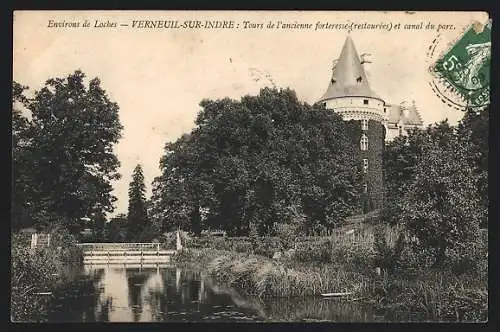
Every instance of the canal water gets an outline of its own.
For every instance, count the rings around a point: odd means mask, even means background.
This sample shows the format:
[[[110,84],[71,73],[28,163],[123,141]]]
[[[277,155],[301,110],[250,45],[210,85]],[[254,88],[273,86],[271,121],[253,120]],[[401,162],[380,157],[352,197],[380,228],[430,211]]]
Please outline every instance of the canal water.
[[[378,317],[365,305],[340,299],[307,298],[263,300],[243,296],[235,290],[217,284],[202,272],[170,266],[143,268],[139,267],[101,266],[85,266],[78,270],[72,270],[64,275],[65,282],[52,293],[46,317],[49,322],[226,322],[293,322],[316,321],[345,322],[371,322],[378,321]]]

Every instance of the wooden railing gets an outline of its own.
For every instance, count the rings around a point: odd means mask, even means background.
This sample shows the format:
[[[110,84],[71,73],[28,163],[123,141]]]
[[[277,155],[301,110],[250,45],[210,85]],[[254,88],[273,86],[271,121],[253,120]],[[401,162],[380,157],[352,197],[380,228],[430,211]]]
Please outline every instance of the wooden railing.
[[[143,264],[162,263],[166,263],[170,261],[170,257],[175,254],[176,250],[165,250],[160,243],[81,243],[76,245],[81,248],[83,252],[84,264],[139,264],[142,266]]]
[[[123,250],[132,251],[160,251],[161,247],[161,243],[81,243],[76,245],[81,248],[84,252],[87,251],[125,251]]]

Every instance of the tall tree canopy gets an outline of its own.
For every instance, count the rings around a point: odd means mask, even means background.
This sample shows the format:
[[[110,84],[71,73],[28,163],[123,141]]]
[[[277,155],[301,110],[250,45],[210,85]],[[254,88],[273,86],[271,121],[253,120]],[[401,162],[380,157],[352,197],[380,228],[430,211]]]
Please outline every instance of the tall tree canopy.
[[[12,185],[12,202],[11,218],[13,227],[18,228],[31,225],[31,220],[30,216],[31,208],[31,184],[33,180],[30,174],[30,170],[29,156],[27,152],[31,143],[31,139],[29,135],[30,127],[30,123],[21,110],[22,105],[27,103],[27,99],[23,94],[26,87],[14,82],[12,88],[13,107],[12,110],[12,159],[13,172]]]
[[[436,264],[442,264],[446,255],[446,250],[451,248],[456,249],[464,246],[478,238],[481,215],[481,209],[477,192],[477,177],[469,159],[470,143],[467,138],[457,134],[457,128],[447,127],[451,130],[441,131],[442,137],[429,136],[427,140],[422,141],[420,157],[415,165],[414,176],[408,184],[404,195],[398,203],[401,210],[401,217],[407,228],[413,235],[417,236],[421,244],[425,247],[435,249]]]
[[[468,155],[470,163],[474,170],[474,174],[477,179],[476,186],[480,202],[481,210],[481,227],[487,227],[488,223],[488,209],[489,205],[488,184],[489,143],[489,106],[485,108],[478,110],[469,109],[465,114],[458,127],[458,134],[462,137],[466,138],[469,142],[469,150]]]
[[[450,126],[447,121],[432,125],[424,130],[413,130],[407,137],[401,136],[386,145],[385,172],[388,195],[388,212],[386,216],[388,221],[397,222],[402,221],[409,231],[419,239],[421,245],[435,250],[437,264],[443,263],[448,249],[467,248],[468,244],[477,239],[480,226],[486,226],[488,218],[488,118],[489,108],[480,111],[468,110],[457,126]]]
[[[198,234],[202,228],[216,228],[225,230],[233,234],[245,234],[254,226],[262,235],[275,233],[277,224],[288,222],[298,214],[305,215],[304,229],[310,231],[333,226],[341,221],[352,212],[359,199],[361,172],[361,161],[347,135],[345,125],[340,116],[318,105],[312,106],[299,102],[294,91],[263,88],[258,96],[246,96],[237,101],[228,99],[216,100],[204,100],[199,104],[202,108],[196,120],[195,128],[175,142],[166,144],[165,153],[161,160],[162,175],[155,180],[152,211],[163,221],[163,229],[177,226],[188,227]]]
[[[400,215],[399,204],[402,198],[409,188],[415,177],[416,166],[418,162],[422,157],[424,143],[429,140],[434,140],[445,141],[449,135],[453,135],[453,129],[446,120],[435,125],[429,126],[423,130],[419,129],[410,130],[407,136],[398,136],[392,141],[387,143],[384,152],[384,178],[387,192],[386,195],[385,218],[391,223],[396,223],[400,221]]]
[[[487,226],[488,218],[488,159],[489,143],[488,139],[489,133],[489,107],[481,110],[468,109],[457,126],[453,127],[446,121],[429,126],[424,130],[416,130],[410,131],[409,135],[397,137],[386,145],[384,160],[384,170],[387,193],[386,216],[389,222],[399,222],[399,215],[398,204],[401,199],[415,179],[417,163],[423,158],[424,148],[429,141],[440,142],[441,146],[446,143],[453,144],[458,140],[464,149],[456,151],[463,153],[467,160],[467,167],[473,170],[471,174],[475,184],[476,191],[468,194],[479,196],[481,223],[483,227]]]
[[[44,87],[30,98],[23,95],[23,86],[13,83],[13,100],[23,105],[30,114],[30,120],[22,116],[19,111],[14,111],[13,116],[14,192],[13,211],[24,211],[13,215],[13,226],[29,223],[42,226],[55,220],[65,220],[67,226],[78,232],[80,218],[106,212],[113,212],[113,203],[116,199],[111,193],[112,189],[111,181],[120,178],[118,171],[119,162],[113,151],[113,145],[118,142],[123,128],[119,121],[118,112],[119,106],[109,99],[98,78],[91,79],[87,87],[84,83],[85,74],[78,70],[64,78],[54,78],[47,80]]]
[[[145,192],[145,182],[142,167],[139,163],[134,169],[132,175],[132,181],[130,182],[128,194],[129,194],[129,200],[127,222],[127,240],[139,240],[148,223]]]

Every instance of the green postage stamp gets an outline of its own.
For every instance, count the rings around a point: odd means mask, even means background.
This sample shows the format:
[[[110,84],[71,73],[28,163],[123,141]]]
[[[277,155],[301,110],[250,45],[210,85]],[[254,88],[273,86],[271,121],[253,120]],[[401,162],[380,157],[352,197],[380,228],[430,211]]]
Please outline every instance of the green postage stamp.
[[[458,40],[453,44],[451,48],[440,57],[436,62],[433,68],[431,69],[436,78],[443,80],[454,88],[455,92],[459,94],[466,102],[468,107],[483,107],[489,104],[490,100],[490,74],[491,52],[491,18],[485,26],[479,23],[472,24]]]

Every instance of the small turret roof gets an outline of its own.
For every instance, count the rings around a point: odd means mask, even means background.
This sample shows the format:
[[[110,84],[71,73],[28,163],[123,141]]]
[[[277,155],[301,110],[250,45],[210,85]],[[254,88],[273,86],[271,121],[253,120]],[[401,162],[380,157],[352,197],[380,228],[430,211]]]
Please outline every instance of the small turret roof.
[[[371,97],[381,99],[370,87],[363,67],[351,37],[348,35],[345,42],[338,60],[333,70],[332,78],[325,94],[320,98],[319,102],[339,97],[354,96]]]
[[[423,122],[420,114],[414,102],[411,104],[404,102],[398,105],[387,105],[388,111],[389,111],[388,118],[388,124],[397,124],[400,120],[405,125],[411,125],[422,126]]]

